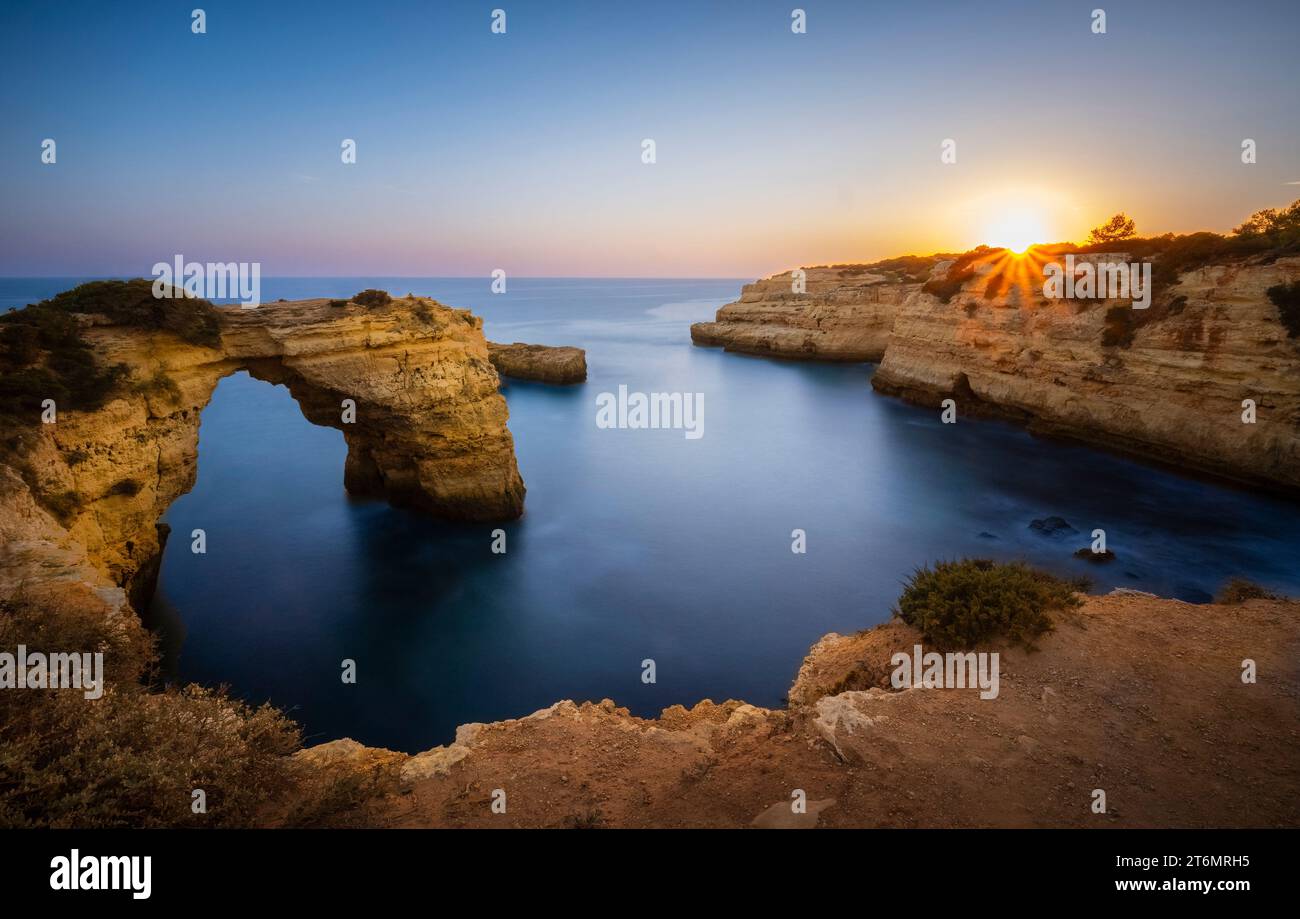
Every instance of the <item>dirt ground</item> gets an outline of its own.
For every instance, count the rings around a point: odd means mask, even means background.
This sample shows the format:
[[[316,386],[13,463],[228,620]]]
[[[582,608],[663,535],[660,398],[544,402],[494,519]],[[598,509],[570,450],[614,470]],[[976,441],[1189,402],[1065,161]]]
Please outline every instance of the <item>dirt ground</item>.
[[[1300,602],[1252,600],[1239,605],[1197,605],[1119,592],[1089,599],[1038,642],[1038,651],[990,646],[1000,654],[1000,694],[984,701],[975,689],[889,689],[890,655],[918,643],[917,633],[897,621],[854,636],[827,636],[812,649],[791,691],[789,709],[767,710],[736,702],[669,708],[655,721],[632,717],[612,703],[560,703],[525,719],[462,727],[454,744],[413,757],[339,741],[299,753],[303,764],[331,778],[339,806],[319,819],[326,824],[390,827],[1192,827],[1300,826]],[[1246,658],[1256,662],[1257,682],[1241,679]]]

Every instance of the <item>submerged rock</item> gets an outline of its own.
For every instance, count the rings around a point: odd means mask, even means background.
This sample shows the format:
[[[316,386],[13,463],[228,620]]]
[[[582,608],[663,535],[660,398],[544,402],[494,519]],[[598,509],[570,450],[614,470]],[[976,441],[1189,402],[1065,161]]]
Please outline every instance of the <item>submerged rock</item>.
[[[1050,517],[1032,520],[1028,528],[1044,536],[1057,537],[1079,532],[1068,521],[1058,516],[1048,516]]]
[[[1109,562],[1115,560],[1116,556],[1113,550],[1107,549],[1101,552],[1095,552],[1089,547],[1084,547],[1074,551],[1074,556],[1097,564]]]

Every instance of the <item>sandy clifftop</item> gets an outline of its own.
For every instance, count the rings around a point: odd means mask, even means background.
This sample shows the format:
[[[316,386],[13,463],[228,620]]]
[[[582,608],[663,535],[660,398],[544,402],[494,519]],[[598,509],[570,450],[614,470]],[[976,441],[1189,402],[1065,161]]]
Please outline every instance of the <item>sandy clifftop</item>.
[[[300,760],[338,781],[368,789],[329,822],[369,826],[642,827],[1297,826],[1300,818],[1300,602],[1253,599],[1240,605],[1194,605],[1127,591],[1090,599],[1040,641],[1037,652],[991,645],[1002,655],[998,697],[981,700],[978,690],[889,689],[890,656],[920,642],[917,632],[897,621],[853,636],[827,635],[811,649],[790,692],[788,709],[771,710],[733,701],[667,708],[658,719],[638,719],[612,702],[555,704],[524,719],[461,726],[453,743],[412,757],[341,740],[298,753]],[[1256,662],[1258,682],[1242,682],[1244,659]],[[790,807],[797,791],[808,801],[802,815]],[[1095,812],[1096,789],[1105,792],[1105,809]],[[491,809],[504,795],[505,813]]]

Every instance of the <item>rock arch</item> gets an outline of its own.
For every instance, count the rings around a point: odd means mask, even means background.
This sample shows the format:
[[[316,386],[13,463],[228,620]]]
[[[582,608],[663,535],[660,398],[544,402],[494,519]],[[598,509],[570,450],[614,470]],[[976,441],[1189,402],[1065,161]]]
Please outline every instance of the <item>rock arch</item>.
[[[62,413],[56,424],[38,426],[21,467],[0,469],[0,514],[12,519],[1,528],[0,588],[79,579],[120,608],[128,601],[138,611],[151,595],[167,530],[157,523],[170,504],[196,482],[199,419],[220,378],[244,369],[258,379],[287,386],[309,421],[342,430],[348,449],[343,481],[350,492],[380,496],[449,519],[475,521],[509,520],[522,514],[525,489],[517,467],[505,400],[500,394],[478,316],[419,298],[407,298],[376,309],[312,300],[267,304],[257,309],[221,308],[219,347],[190,345],[168,332],[108,324],[93,319],[84,336],[105,361],[130,366],[133,377],[99,411]],[[356,422],[343,423],[342,400],[356,401]],[[103,593],[115,588],[125,593],[120,599]]]

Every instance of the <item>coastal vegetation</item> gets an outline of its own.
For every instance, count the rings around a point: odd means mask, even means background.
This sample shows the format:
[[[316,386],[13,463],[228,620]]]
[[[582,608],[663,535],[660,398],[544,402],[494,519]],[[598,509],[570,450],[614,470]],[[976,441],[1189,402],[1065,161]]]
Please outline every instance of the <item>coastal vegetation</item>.
[[[84,827],[236,826],[252,823],[262,808],[285,792],[292,780],[292,752],[300,745],[299,730],[291,720],[271,706],[251,707],[219,691],[196,686],[156,688],[157,654],[153,637],[137,622],[106,619],[96,610],[75,605],[11,599],[0,601],[0,648],[48,653],[70,649],[103,654],[105,691],[99,699],[88,700],[76,689],[29,689],[0,691],[0,827]],[[204,812],[194,813],[195,790],[203,790]]]
[[[162,300],[153,296],[151,281],[139,279],[128,281],[91,281],[46,300],[0,316],[0,414],[20,417],[34,424],[44,400],[52,398],[59,407],[87,411],[99,408],[118,385],[129,378],[129,368],[122,364],[105,365],[98,360],[86,339],[80,315],[103,316],[113,324],[172,332],[190,344],[214,347],[220,342],[216,309],[206,300],[183,297]],[[152,381],[165,387],[167,382]]]
[[[1280,320],[1288,332],[1288,338],[1300,337],[1300,280],[1285,284],[1281,284],[1270,287],[1266,292],[1268,297],[1278,309]]]
[[[353,296],[350,301],[359,305],[372,308],[386,306],[392,302],[391,296],[385,291],[374,289],[366,289]]]
[[[1019,562],[1000,564],[984,558],[941,562],[917,569],[906,583],[894,612],[901,620],[919,630],[925,642],[941,649],[968,648],[997,637],[1005,637],[1014,643],[1032,646],[1033,639],[1054,628],[1050,613],[1072,609],[1080,605],[1077,593],[1087,589],[1087,581],[1066,581]]]
[[[1234,605],[1250,600],[1258,599],[1269,600],[1278,600],[1280,597],[1248,579],[1234,577],[1221,589],[1215,598],[1215,603]]]

